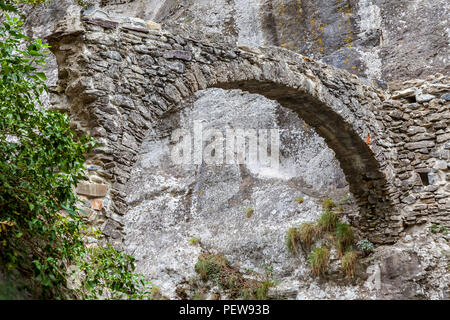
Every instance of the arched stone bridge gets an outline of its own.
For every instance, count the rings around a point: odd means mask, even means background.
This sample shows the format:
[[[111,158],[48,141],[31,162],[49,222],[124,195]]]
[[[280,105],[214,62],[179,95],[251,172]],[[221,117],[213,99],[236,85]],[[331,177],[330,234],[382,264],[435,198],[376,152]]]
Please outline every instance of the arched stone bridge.
[[[443,122],[440,133],[432,119],[423,120],[413,114],[431,107],[419,105],[412,111],[405,100],[387,100],[389,93],[364,84],[354,75],[314,61],[286,49],[271,47],[257,48],[221,48],[161,31],[156,24],[130,18],[112,19],[103,12],[96,11],[80,17],[71,16],[57,26],[53,34],[48,38],[59,65],[59,82],[52,99],[54,106],[70,113],[74,126],[81,132],[90,134],[103,144],[88,157],[92,167],[91,182],[80,185],[77,192],[95,199],[106,196],[104,212],[108,215],[103,232],[119,242],[121,238],[121,215],[125,210],[123,186],[126,182],[142,142],[152,122],[164,113],[176,108],[181,101],[199,90],[214,87],[242,90],[263,95],[293,110],[323,137],[330,148],[334,150],[361,211],[361,230],[377,243],[393,242],[409,224],[421,223],[420,217],[448,211],[448,202],[437,203],[449,189],[445,182],[435,187],[423,177],[433,171],[439,157],[429,155],[432,150],[445,153],[445,144],[448,140],[449,107],[442,98],[433,100]],[[432,193],[426,202],[420,195]],[[409,135],[408,130],[416,127],[417,131]],[[94,204],[93,209],[102,210],[101,206]],[[407,174],[405,179],[398,177]]]

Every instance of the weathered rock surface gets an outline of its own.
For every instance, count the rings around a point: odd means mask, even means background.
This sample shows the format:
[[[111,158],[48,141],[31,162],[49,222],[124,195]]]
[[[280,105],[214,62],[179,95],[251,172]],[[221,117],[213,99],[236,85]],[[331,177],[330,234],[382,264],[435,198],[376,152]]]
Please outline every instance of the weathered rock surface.
[[[315,221],[321,213],[321,196],[338,193],[342,197],[348,190],[341,184],[343,173],[338,168],[332,152],[314,132],[298,132],[294,129],[302,126],[302,121],[292,112],[258,95],[249,95],[237,90],[227,91],[215,89],[199,93],[192,103],[179,112],[162,118],[154,127],[143,143],[137,162],[131,173],[126,188],[128,209],[124,217],[125,233],[124,247],[138,259],[139,270],[147,275],[154,275],[153,282],[160,287],[165,294],[172,298],[179,298],[176,293],[177,288],[195,277],[194,266],[201,249],[217,250],[242,268],[249,268],[264,274],[265,265],[274,266],[274,276],[283,281],[284,288],[277,293],[285,296],[288,291],[291,298],[307,292],[295,287],[299,277],[307,279],[310,272],[303,256],[299,260],[286,250],[284,238],[286,230],[307,221]],[[204,131],[213,128],[223,130],[227,127],[252,129],[277,128],[281,129],[281,168],[278,172],[262,166],[234,165],[208,165],[181,167],[172,163],[170,154],[171,132],[179,128],[190,130],[194,120],[203,120]],[[319,154],[310,145],[312,139],[323,149]],[[188,241],[193,238],[199,238],[202,246],[194,246]],[[255,211],[249,219],[246,215],[246,208],[251,208]],[[305,201],[300,205],[295,201],[300,195]]]
[[[401,0],[397,1],[381,0],[319,0],[309,1],[287,0],[225,0],[207,1],[189,0],[185,1],[173,0],[91,0],[85,2],[87,7],[101,7],[118,14],[138,17],[145,20],[151,20],[162,23],[166,28],[185,35],[218,43],[241,44],[254,46],[267,45],[281,46],[344,69],[363,77],[381,79],[388,81],[425,77],[438,72],[449,75],[449,57],[448,17],[449,5],[448,0],[437,0],[430,2],[418,0]],[[63,15],[81,8],[75,0],[50,1],[44,9],[40,8],[33,11],[27,21],[33,35],[42,37],[48,34],[53,23],[61,19]]]

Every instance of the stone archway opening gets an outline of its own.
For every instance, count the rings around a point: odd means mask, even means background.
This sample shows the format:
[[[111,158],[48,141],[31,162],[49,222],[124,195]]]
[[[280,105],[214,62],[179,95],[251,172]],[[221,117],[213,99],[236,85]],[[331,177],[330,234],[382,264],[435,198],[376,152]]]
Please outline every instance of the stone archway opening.
[[[142,144],[154,122],[164,114],[173,111],[180,102],[200,90],[208,88],[237,89],[260,95],[275,101],[295,113],[319,134],[335,153],[361,211],[361,230],[371,236],[374,242],[390,241],[386,215],[395,212],[389,194],[389,184],[385,172],[389,167],[386,149],[385,128],[376,115],[380,98],[376,90],[363,84],[356,78],[345,72],[310,60],[291,51],[279,48],[219,48],[157,30],[152,31],[133,24],[133,20],[112,21],[103,13],[97,17],[95,12],[91,16],[76,17],[61,24],[49,39],[59,63],[60,86],[65,91],[64,103],[69,104],[73,118],[79,117],[78,125],[105,144],[95,151],[94,158],[106,163],[111,187],[109,192],[110,206],[106,209],[114,218],[109,229],[119,232],[123,229],[122,216],[127,211],[126,188]]]
[[[216,88],[199,91],[154,123],[141,145],[137,159],[125,188],[127,211],[124,217],[124,248],[137,258],[139,271],[145,274],[157,274],[155,285],[162,286],[163,292],[169,292],[179,285],[180,279],[192,277],[193,265],[185,262],[194,262],[203,249],[221,253],[233,262],[245,261],[245,266],[264,275],[264,265],[272,265],[277,276],[286,281],[290,278],[289,274],[309,272],[306,262],[292,264],[292,255],[286,248],[284,236],[289,228],[297,227],[304,222],[315,222],[323,212],[322,199],[331,195],[335,196],[337,201],[347,194],[348,188],[345,177],[333,152],[319,136],[292,111],[260,95],[247,93],[240,90],[225,90]],[[175,144],[172,137],[174,131],[182,129],[192,142],[194,122],[202,120],[204,133],[212,128],[226,134],[227,129],[276,129],[280,131],[280,168],[275,172],[262,165],[236,164],[208,164],[204,161],[200,164],[180,165],[173,162],[171,154]],[[191,239],[197,239],[202,245],[190,245]],[[170,271],[166,266],[169,260],[171,265]],[[346,214],[343,221],[350,222]],[[302,203],[297,202],[298,197],[303,199]]]

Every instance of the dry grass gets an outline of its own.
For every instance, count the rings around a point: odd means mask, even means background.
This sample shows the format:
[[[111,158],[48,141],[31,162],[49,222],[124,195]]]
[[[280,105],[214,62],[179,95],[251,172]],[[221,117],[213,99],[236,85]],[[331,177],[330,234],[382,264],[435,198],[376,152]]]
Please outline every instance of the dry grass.
[[[324,246],[323,247],[314,249],[310,254],[308,259],[312,269],[313,274],[317,276],[322,275],[324,275],[327,268],[329,264],[330,252],[329,248],[328,248]]]
[[[325,210],[330,210],[337,206],[336,205],[334,201],[332,199],[328,198],[328,199],[323,200],[322,205]]]
[[[336,227],[339,222],[339,218],[338,214],[334,213],[333,212],[328,210],[323,213],[319,219],[317,223],[318,230],[320,233],[329,232],[333,232],[336,228]]]
[[[298,252],[298,242],[300,239],[300,232],[298,228],[289,228],[286,234],[286,245],[288,249],[291,253],[297,254]]]
[[[342,257],[343,256],[345,251],[349,250],[353,246],[354,238],[354,234],[353,230],[351,226],[347,224],[339,224],[336,229],[336,246],[340,257]]]
[[[354,278],[355,274],[355,268],[357,260],[357,254],[354,250],[350,250],[345,253],[342,258],[341,262],[341,266],[346,275],[348,279],[350,279]]]
[[[313,223],[309,222],[305,222],[300,226],[299,231],[299,239],[304,251],[310,251],[312,243],[313,243],[317,235],[317,229],[315,225]]]

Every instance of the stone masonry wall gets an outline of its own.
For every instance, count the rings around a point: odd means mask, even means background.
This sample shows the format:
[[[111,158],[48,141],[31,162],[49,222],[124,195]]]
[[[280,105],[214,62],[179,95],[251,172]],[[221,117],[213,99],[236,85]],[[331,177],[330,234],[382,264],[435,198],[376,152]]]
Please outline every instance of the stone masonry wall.
[[[393,198],[394,203],[401,207],[403,215],[391,218],[395,223],[404,227],[423,223],[428,220],[434,223],[448,226],[450,222],[450,129],[450,78],[439,74],[423,80],[411,80],[403,82],[390,84],[392,95],[390,99],[383,102],[382,107],[386,112],[383,120],[389,125],[395,144],[395,165],[397,174],[394,185],[398,192]]]
[[[100,225],[104,234],[117,245],[121,244],[123,236],[123,215],[127,207],[123,187],[128,180],[141,144],[147,135],[150,124],[166,112],[173,112],[183,99],[190,97],[195,91],[211,87],[230,89],[237,88],[266,96],[293,110],[318,132],[335,152],[361,210],[361,216],[351,223],[375,243],[388,243],[396,240],[407,227],[431,219],[437,223],[449,225],[449,129],[450,115],[448,99],[449,79],[443,76],[407,83],[397,84],[399,91],[392,93],[362,84],[355,75],[313,61],[285,49],[275,48],[219,48],[165,32],[156,23],[133,18],[110,18],[106,12],[87,10],[82,17],[71,16],[57,26],[54,32],[48,39],[57,58],[59,70],[59,82],[52,96],[52,104],[57,108],[70,113],[74,128],[81,134],[89,134],[102,144],[88,156],[89,179],[78,186],[77,192],[82,195],[91,209],[93,221]],[[401,90],[405,86],[416,87]]]

